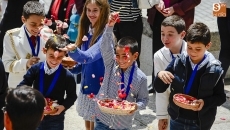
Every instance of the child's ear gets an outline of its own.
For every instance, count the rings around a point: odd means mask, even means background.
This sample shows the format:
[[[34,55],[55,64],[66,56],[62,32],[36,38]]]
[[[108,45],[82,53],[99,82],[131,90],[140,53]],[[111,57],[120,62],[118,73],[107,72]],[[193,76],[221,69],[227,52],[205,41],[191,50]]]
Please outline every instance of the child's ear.
[[[45,55],[47,53],[47,49],[45,48],[42,49],[42,50]]]
[[[212,44],[210,41],[206,46],[206,49],[209,50],[211,48]]]
[[[24,24],[26,21],[25,17],[23,16],[21,16],[21,19]]]
[[[133,55],[135,60],[137,60],[137,59],[139,55],[138,51],[137,53],[136,51]]]
[[[187,32],[183,31],[179,34],[181,35],[181,39],[184,39],[185,35],[186,37],[186,33]]]

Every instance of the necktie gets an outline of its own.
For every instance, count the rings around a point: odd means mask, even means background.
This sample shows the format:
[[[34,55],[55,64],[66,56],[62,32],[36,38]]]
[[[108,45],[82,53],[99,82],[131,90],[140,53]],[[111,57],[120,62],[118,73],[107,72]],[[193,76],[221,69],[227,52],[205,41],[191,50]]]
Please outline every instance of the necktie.
[[[32,35],[30,38],[34,47],[36,46],[36,37]]]

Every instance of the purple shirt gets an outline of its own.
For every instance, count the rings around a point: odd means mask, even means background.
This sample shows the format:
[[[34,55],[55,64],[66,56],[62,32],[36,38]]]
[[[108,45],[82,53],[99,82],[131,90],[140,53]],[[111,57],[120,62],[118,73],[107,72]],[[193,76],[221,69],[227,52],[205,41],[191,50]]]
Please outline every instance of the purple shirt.
[[[163,0],[165,5],[165,9],[166,8],[170,7],[170,0]]]

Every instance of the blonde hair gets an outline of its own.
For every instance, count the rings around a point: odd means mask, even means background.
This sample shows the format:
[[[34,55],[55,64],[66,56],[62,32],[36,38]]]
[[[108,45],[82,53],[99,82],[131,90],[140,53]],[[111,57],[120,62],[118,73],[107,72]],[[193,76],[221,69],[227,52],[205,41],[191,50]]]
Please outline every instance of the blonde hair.
[[[92,38],[90,42],[90,46],[91,46],[95,43],[97,39],[103,32],[104,28],[108,21],[110,11],[109,8],[108,0],[86,0],[83,10],[80,20],[79,25],[79,31],[77,39],[75,44],[79,47],[83,44],[83,43],[82,39],[84,35],[88,35],[86,34],[88,33],[90,24],[91,24],[86,14],[87,10],[86,6],[90,3],[95,3],[100,9],[100,14],[98,19],[95,24],[93,28],[94,28],[94,32]]]

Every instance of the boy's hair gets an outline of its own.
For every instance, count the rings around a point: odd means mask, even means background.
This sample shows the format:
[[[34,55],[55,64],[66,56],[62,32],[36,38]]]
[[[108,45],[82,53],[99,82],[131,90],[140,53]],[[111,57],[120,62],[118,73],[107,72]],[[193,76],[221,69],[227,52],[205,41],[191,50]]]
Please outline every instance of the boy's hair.
[[[25,19],[27,19],[32,15],[44,16],[45,18],[45,10],[43,5],[37,1],[28,1],[23,7],[23,11],[22,15],[23,15]]]
[[[177,15],[171,15],[173,16],[166,17],[161,24],[161,26],[165,26],[163,27],[169,26],[174,27],[177,31],[179,35],[182,31],[185,31],[186,27],[185,20],[184,22],[183,18]]]
[[[45,105],[45,100],[42,94],[38,91],[28,86],[22,86],[20,87],[19,87],[12,89],[9,90],[5,100],[6,104],[5,109],[12,123],[12,129],[15,130],[36,130],[42,119]]]
[[[191,25],[190,26],[188,30],[187,29],[186,40],[187,42],[191,42],[192,44],[195,43],[201,43],[205,45],[206,46],[209,42],[210,44],[211,38],[211,36],[209,28],[205,24],[200,22],[195,22],[197,23],[194,23]]]
[[[129,36],[127,36],[122,38],[118,41],[118,42],[116,46],[117,47],[122,47],[123,48],[127,46],[128,48],[129,46],[129,51],[133,54],[140,51],[138,49],[138,44],[136,40],[133,38]]]
[[[90,42],[90,46],[92,46],[96,41],[100,35],[102,35],[103,32],[106,24],[108,23],[109,13],[110,15],[110,9],[109,5],[108,0],[86,0],[81,17],[79,23],[79,31],[78,36],[76,42],[77,46],[80,47],[84,42],[82,40],[83,36],[86,35],[87,35],[90,24],[91,24],[89,19],[88,18],[86,12],[87,14],[87,8],[86,8],[89,3],[95,3],[100,9],[100,14],[97,21],[94,26],[94,33]]]
[[[56,50],[61,51],[57,48],[63,48],[68,44],[69,44],[68,40],[64,37],[60,35],[56,34],[55,34],[51,36],[50,36],[45,45],[45,47],[48,51],[48,49],[53,49],[55,52]]]

